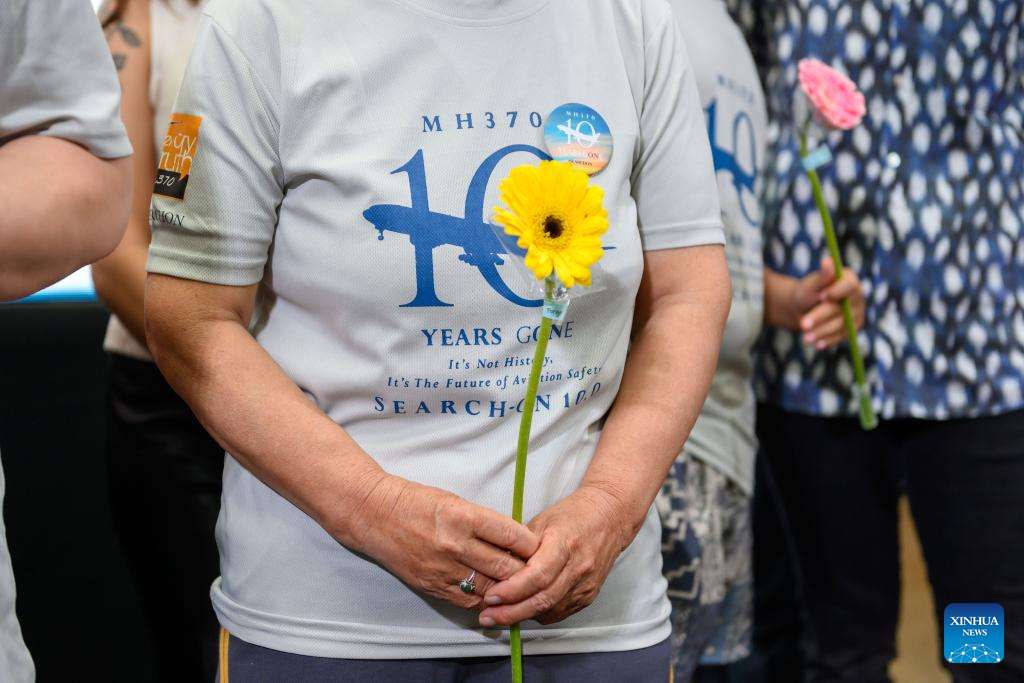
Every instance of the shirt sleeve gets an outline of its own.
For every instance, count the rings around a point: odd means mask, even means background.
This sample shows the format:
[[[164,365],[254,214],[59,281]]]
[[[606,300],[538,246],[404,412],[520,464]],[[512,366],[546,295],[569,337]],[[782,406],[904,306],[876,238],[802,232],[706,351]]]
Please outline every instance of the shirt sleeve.
[[[95,13],[88,0],[13,0],[4,4],[0,13],[0,145],[19,137],[34,134],[63,138],[81,145],[100,158],[117,158],[130,155],[132,150],[120,117],[120,89],[112,59]]]
[[[215,284],[245,286],[261,281],[276,227],[278,208],[284,196],[278,143],[279,133],[278,105],[273,89],[266,84],[279,82],[254,66],[230,34],[211,16],[202,17],[197,36],[162,147],[150,215],[153,234],[147,267],[150,272]]]
[[[646,251],[711,244],[725,244],[715,177],[705,123],[693,72],[674,18],[667,3],[659,0],[646,2],[644,95],[640,119],[640,140],[632,177],[632,193],[637,206],[641,238]]]

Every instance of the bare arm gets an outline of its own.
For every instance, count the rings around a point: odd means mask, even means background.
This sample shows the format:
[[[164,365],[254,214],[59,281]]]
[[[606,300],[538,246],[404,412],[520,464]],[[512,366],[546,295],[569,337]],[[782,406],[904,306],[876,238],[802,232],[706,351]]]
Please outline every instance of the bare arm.
[[[94,265],[92,274],[99,297],[141,343],[145,343],[143,308],[146,272],[145,267],[150,239],[148,212],[156,165],[153,141],[154,112],[148,97],[150,77],[150,49],[149,3],[145,2],[129,2],[121,17],[107,28],[107,40],[117,68],[122,91],[121,108],[122,119],[135,152],[132,164],[134,182],[127,231],[114,252]]]
[[[348,544],[355,546],[358,542],[345,520],[355,516],[362,500],[385,479],[384,471],[298,389],[247,331],[255,300],[256,286],[242,287],[219,286],[151,274],[147,280],[146,329],[151,350],[162,372],[214,438],[249,470]]]
[[[485,600],[491,606],[480,615],[482,625],[512,624],[532,617],[543,623],[557,622],[587,606],[595,599],[617,556],[634,540],[673,460],[678,456],[700,411],[711,382],[730,303],[730,283],[722,246],[706,246],[646,253],[644,275],[637,301],[635,334],[616,401],[610,411],[596,451],[579,489],[534,519],[528,526],[541,535],[541,545],[524,570],[489,590]]]
[[[609,414],[594,458],[581,485],[606,490],[623,508],[630,525],[625,529],[627,545],[637,533],[670,467],[682,449],[704,403],[713,376],[731,299],[731,286],[722,246],[708,246],[651,252],[645,258],[645,271],[637,303],[635,334],[618,397]]]
[[[26,296],[103,257],[114,249],[125,230],[131,187],[130,159],[105,160],[97,158],[78,145],[62,139],[31,134],[0,146],[0,243],[0,300],[12,300]]]
[[[145,313],[149,346],[162,372],[214,438],[244,467],[311,517],[345,547],[372,556],[414,588],[466,608],[481,607],[481,597],[461,593],[456,583],[476,569],[482,588],[507,577],[524,565],[516,556],[529,557],[537,547],[537,535],[508,518],[442,491],[386,474],[374,460],[300,390],[246,330],[254,307],[256,287],[219,286],[152,274],[147,281]]]

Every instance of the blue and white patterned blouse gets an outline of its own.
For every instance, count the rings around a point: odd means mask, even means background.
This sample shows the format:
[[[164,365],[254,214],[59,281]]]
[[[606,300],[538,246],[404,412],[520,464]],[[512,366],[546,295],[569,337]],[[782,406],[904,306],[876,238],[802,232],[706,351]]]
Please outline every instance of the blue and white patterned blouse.
[[[846,72],[865,93],[868,112],[863,124],[853,131],[829,136],[835,162],[819,170],[845,259],[864,281],[868,300],[866,328],[862,335],[876,405],[883,417],[948,418],[1002,413],[1024,406],[1024,60],[1024,2],[1020,0],[729,0],[729,6],[751,41],[765,83],[771,120],[765,218],[765,266],[796,277],[812,271],[826,252],[821,222],[799,161],[792,110],[796,91],[798,59],[814,56]],[[802,344],[799,334],[771,328],[763,337],[756,382],[759,398],[789,411],[821,415],[857,414],[851,391],[852,368],[845,345],[831,352],[819,353]]]

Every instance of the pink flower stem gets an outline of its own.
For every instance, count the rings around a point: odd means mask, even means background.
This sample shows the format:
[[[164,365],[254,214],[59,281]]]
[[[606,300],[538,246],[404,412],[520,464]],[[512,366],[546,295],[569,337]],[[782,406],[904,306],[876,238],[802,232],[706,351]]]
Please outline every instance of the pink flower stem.
[[[863,359],[859,346],[856,328],[851,306],[848,298],[841,301],[841,307],[845,328],[847,332],[851,360],[854,366],[855,382],[855,392],[858,396],[860,424],[865,431],[877,428],[878,421],[872,404],[870,391],[867,383]],[[830,212],[825,201],[820,180],[816,171],[812,169],[805,169],[812,186],[814,200],[822,219],[828,248],[835,270],[835,277],[837,281],[841,278],[843,271],[842,259]],[[808,156],[808,124],[802,128],[800,140],[800,158]]]

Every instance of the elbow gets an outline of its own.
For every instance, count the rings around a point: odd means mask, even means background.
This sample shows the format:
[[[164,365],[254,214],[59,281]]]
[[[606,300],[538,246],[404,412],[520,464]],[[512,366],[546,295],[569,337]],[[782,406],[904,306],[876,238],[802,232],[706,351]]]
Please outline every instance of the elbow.
[[[239,330],[245,335],[258,285],[242,287],[215,285],[152,272],[146,279],[144,303],[144,330],[148,346],[159,366],[169,380],[183,372],[194,373],[219,362],[223,334]]]
[[[197,332],[195,317],[187,307],[188,296],[183,297],[179,287],[175,287],[174,278],[156,274],[147,274],[145,284],[143,315],[143,330],[147,346],[154,360],[165,374],[175,362],[176,358],[185,352],[184,348]]]
[[[62,220],[71,221],[72,227],[67,232],[73,241],[65,246],[68,258],[73,260],[74,269],[92,264],[106,257],[116,249],[126,232],[132,199],[132,158],[104,159],[96,157],[85,151],[65,143],[72,150],[67,159],[68,176],[61,178],[62,192],[52,199],[55,215],[60,211],[63,215]]]
[[[0,243],[10,247],[0,263],[0,301],[20,299],[83,267],[106,257],[116,249],[126,230],[131,202],[132,170],[130,158],[110,160],[99,159],[74,145],[63,141],[30,136],[15,151],[21,154],[52,155],[60,171],[43,168],[59,191],[44,192],[34,204],[24,197],[31,210],[22,211],[0,228]]]
[[[120,159],[99,161],[103,166],[102,172],[96,176],[97,184],[94,188],[91,226],[93,238],[87,246],[87,259],[90,263],[99,261],[112,253],[121,242],[127,227],[131,204],[133,183],[131,161],[130,157]]]

